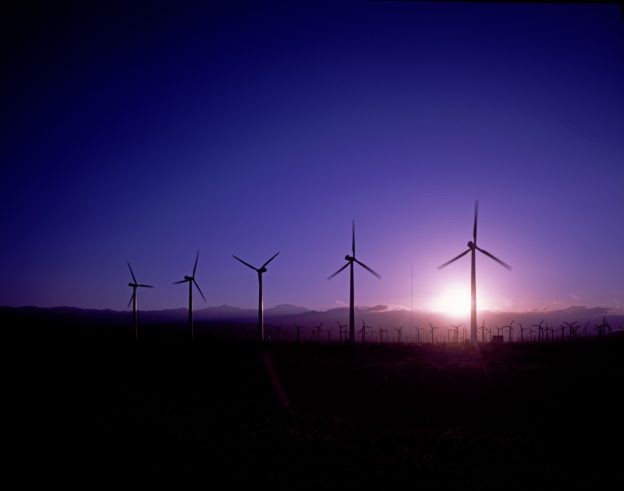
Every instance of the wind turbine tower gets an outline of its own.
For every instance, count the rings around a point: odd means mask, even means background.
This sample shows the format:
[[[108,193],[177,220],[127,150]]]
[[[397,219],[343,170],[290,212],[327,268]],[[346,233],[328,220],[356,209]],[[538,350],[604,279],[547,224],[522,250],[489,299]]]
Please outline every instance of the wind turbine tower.
[[[263,299],[263,274],[267,271],[266,266],[280,253],[278,252],[269,259],[259,268],[256,267],[234,255],[233,257],[244,265],[248,267],[257,272],[259,288],[258,311],[258,339],[263,342],[265,338],[264,333],[264,322]]]
[[[133,324],[135,332],[135,338],[138,338],[138,331],[137,308],[137,289],[142,287],[147,288],[155,288],[151,285],[139,284],[134,274],[129,262],[127,262],[132,278],[132,282],[127,284],[132,288],[132,295],[130,300],[128,304],[128,308],[132,303],[133,307]]]
[[[339,269],[327,279],[331,279],[348,267],[350,268],[350,299],[349,322],[349,343],[355,343],[355,316],[354,293],[354,263],[356,263],[368,271],[379,279],[381,279],[381,276],[369,267],[356,258],[355,226],[354,220],[352,223],[352,256],[347,255],[345,256],[346,264]]]
[[[189,289],[189,305],[188,309],[189,317],[189,327],[192,340],[194,336],[193,317],[193,304],[192,300],[193,286],[194,284],[204,301],[207,302],[195,278],[197,267],[199,255],[199,250],[196,256],[195,264],[194,262],[193,272],[191,276],[185,275],[183,280],[178,281],[173,283],[176,284],[188,283]]]
[[[463,252],[454,258],[439,266],[438,269],[441,269],[456,261],[465,255],[471,252],[471,329],[470,334],[472,343],[477,344],[477,302],[476,279],[476,252],[478,251],[494,260],[507,269],[511,270],[510,266],[487,251],[477,246],[477,234],[478,212],[479,204],[476,200],[474,209],[473,240],[467,243],[468,249]]]

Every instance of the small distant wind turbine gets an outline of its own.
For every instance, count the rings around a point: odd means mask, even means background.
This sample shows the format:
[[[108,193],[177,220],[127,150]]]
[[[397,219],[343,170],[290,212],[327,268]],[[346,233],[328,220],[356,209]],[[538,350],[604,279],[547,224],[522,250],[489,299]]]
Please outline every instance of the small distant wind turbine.
[[[547,323],[546,322],[544,329],[546,333],[546,341],[548,342],[552,342],[554,339],[554,329]]]
[[[420,327],[416,326],[414,329],[416,330],[416,341],[419,346],[420,344],[420,335],[421,331],[425,329],[424,327]]]
[[[379,342],[380,344],[384,342],[384,334],[388,333],[387,332],[387,330],[383,329],[380,325],[379,327]]]
[[[578,337],[578,333],[577,332],[580,327],[578,323],[578,321],[574,321],[571,325],[570,333],[569,335],[571,340],[577,341]]]
[[[542,340],[543,333],[544,329],[543,325],[544,323],[544,319],[537,324],[531,326],[537,328],[538,336],[538,342],[541,342]]]
[[[454,332],[454,342],[457,344],[459,344],[459,330],[462,326],[463,328],[463,324],[459,323],[461,324],[453,325],[452,324],[452,329]]]
[[[354,344],[355,340],[355,314],[354,291],[354,263],[356,263],[368,271],[379,279],[381,279],[381,276],[356,258],[355,235],[355,225],[353,220],[352,223],[352,256],[347,255],[345,256],[346,264],[339,269],[327,279],[331,279],[337,275],[346,268],[350,266],[350,300],[349,323],[349,341]]]
[[[402,336],[403,326],[401,326],[397,328],[394,329],[397,331],[397,344],[400,344],[401,342]]]
[[[296,339],[297,343],[300,343],[301,341],[301,329],[305,326],[301,326],[297,324],[294,324],[294,325],[296,329]]]
[[[372,327],[367,325],[363,319],[362,321],[362,327],[360,331],[361,333],[361,342],[364,343],[366,342],[366,329],[371,329]]]
[[[477,311],[476,288],[476,251],[478,251],[494,260],[507,269],[512,270],[511,266],[499,259],[487,251],[477,246],[477,232],[478,212],[479,202],[475,201],[474,213],[473,236],[473,240],[467,243],[468,249],[454,258],[439,266],[438,269],[441,269],[456,261],[465,255],[471,252],[471,343],[477,344]]]
[[[206,300],[195,278],[197,267],[199,255],[199,251],[197,251],[196,258],[193,269],[193,272],[191,276],[185,275],[183,280],[177,281],[172,284],[177,284],[188,283],[189,289],[189,305],[188,309],[189,313],[189,326],[191,334],[191,338],[195,337],[194,336],[192,300],[193,286],[194,284],[205,303]]]
[[[280,253],[278,252],[269,259],[259,268],[257,268],[254,266],[234,255],[232,256],[241,263],[257,272],[258,277],[259,289],[258,314],[258,337],[260,341],[264,341],[264,323],[263,300],[263,288],[262,275],[267,271],[266,266]]]
[[[432,346],[434,343],[434,331],[439,328],[438,326],[434,326],[430,323],[429,322],[431,334],[431,340]]]
[[[572,340],[573,334],[575,331],[575,327],[578,323],[579,322],[575,321],[571,323],[567,322],[563,322],[560,328],[562,334],[561,341],[565,341],[565,328],[569,329],[569,339]]]
[[[585,325],[583,331],[584,329],[584,333],[583,337],[586,338],[587,338],[587,330],[590,324],[590,321],[587,321]]]
[[[523,343],[524,341],[524,332],[527,330],[531,331],[530,330],[530,328],[524,328],[524,326],[520,323],[519,322],[520,330],[520,342]]]
[[[321,322],[318,326],[314,327],[313,326],[313,330],[316,330],[316,336],[317,342],[321,343],[321,338],[320,334],[321,332],[321,328],[323,324],[323,322]],[[314,333],[313,335],[313,340],[314,338]]]
[[[610,333],[612,329],[605,316],[604,318],[603,316],[603,321],[601,324],[593,325],[598,329],[599,337],[602,338],[608,336],[607,331],[606,332],[607,328],[609,332]]]
[[[481,326],[477,329],[481,330],[482,336],[482,343],[485,344],[485,332],[488,331],[489,333],[489,329],[485,327],[485,321],[483,321]]]
[[[339,323],[341,322],[336,321],[339,328],[339,335],[340,343],[344,342],[342,341],[345,340],[346,342],[347,326],[346,324]],[[343,338],[343,334],[344,332],[344,336]]]
[[[149,288],[154,288],[153,286],[139,283],[138,282],[134,274],[129,262],[127,262],[129,268],[131,273],[132,278],[132,282],[127,284],[132,288],[132,295],[130,300],[128,304],[128,308],[132,303],[133,307],[133,324],[135,331],[135,338],[138,338],[138,331],[137,308],[137,289],[142,287]]]
[[[510,324],[503,326],[503,336],[504,334],[504,329],[508,329],[509,331],[509,342],[512,343],[513,341],[513,333],[514,329],[513,326],[514,322],[513,319],[510,323]]]

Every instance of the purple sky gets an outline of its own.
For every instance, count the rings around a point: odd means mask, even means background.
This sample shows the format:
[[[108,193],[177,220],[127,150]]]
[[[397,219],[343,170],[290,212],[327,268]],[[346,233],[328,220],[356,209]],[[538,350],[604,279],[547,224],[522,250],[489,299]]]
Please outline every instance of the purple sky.
[[[185,306],[187,289],[172,283],[191,271],[196,250],[202,250],[197,277],[210,305],[254,306],[257,293],[256,275],[233,259],[232,253],[258,265],[281,250],[265,277],[265,306],[288,303],[326,309],[348,301],[348,274],[327,281],[349,251],[351,218],[356,220],[359,258],[383,275],[381,282],[361,269],[356,272],[356,302],[360,305],[388,304],[410,306],[410,263],[414,269],[414,306],[427,309],[470,284],[468,257],[440,272],[435,267],[463,251],[471,235],[473,201],[481,200],[479,244],[515,267],[510,273],[482,255],[477,262],[479,293],[484,307],[512,310],[579,305],[624,309],[624,21],[617,5],[436,4],[400,2],[375,2],[328,5],[298,3],[181,8],[175,3],[156,7],[83,7],[30,12],[24,9],[7,18],[9,57],[5,62],[0,217],[2,227],[0,304],[124,309],[130,295],[126,260],[130,260],[140,281],[156,285],[156,290],[141,292],[140,305],[144,310]]]

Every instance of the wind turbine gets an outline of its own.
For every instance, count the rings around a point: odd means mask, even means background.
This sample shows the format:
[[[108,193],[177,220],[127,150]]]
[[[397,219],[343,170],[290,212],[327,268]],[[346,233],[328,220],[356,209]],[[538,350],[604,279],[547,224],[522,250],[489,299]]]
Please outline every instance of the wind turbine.
[[[301,326],[297,324],[294,324],[294,325],[296,329],[296,339],[297,343],[300,343],[301,341],[301,332],[300,334],[301,329],[305,326]]]
[[[482,343],[485,344],[485,334],[486,330],[490,331],[489,330],[485,325],[485,321],[483,321],[481,326],[477,329],[480,329],[482,334]]]
[[[565,341],[565,329],[568,328],[569,330],[569,339],[572,340],[573,334],[575,332],[575,328],[579,321],[575,321],[571,323],[567,322],[563,322],[560,329],[562,333],[562,339],[561,337],[562,342]]]
[[[425,329],[424,327],[420,327],[416,326],[415,328],[416,332],[416,341],[419,346],[420,344],[420,335],[421,331]]]
[[[510,323],[510,324],[503,326],[503,336],[504,334],[504,329],[508,329],[509,331],[509,342],[512,343],[513,341],[513,334],[514,330],[513,323],[514,325],[514,321],[513,319]]]
[[[520,323],[519,322],[520,330],[520,342],[523,343],[524,341],[524,332],[527,330],[531,331],[530,330],[530,328],[524,328],[524,326]]]
[[[397,328],[394,329],[397,331],[397,344],[400,344],[401,342],[402,336],[403,326],[401,326]]]
[[[606,329],[608,329],[610,334],[612,329],[605,316],[604,318],[603,316],[603,321],[601,324],[593,325],[598,329],[599,337],[600,338],[602,338],[607,336],[608,335]]]
[[[454,340],[456,344],[459,344],[459,331],[460,327],[463,327],[463,324],[459,323],[461,324],[453,325],[452,324],[452,329],[454,332]]]
[[[371,329],[372,327],[367,325],[363,319],[362,321],[362,327],[360,331],[361,333],[361,342],[364,343],[366,342],[366,329]]]
[[[343,338],[346,342],[346,331],[347,325],[345,324],[343,324],[338,321],[336,321],[339,328],[339,333],[340,343],[344,342],[343,341]],[[344,339],[343,336],[343,332],[344,334]]]
[[[132,282],[127,284],[132,288],[132,295],[130,300],[128,304],[128,308],[132,303],[133,307],[133,324],[135,332],[135,338],[138,338],[138,332],[137,309],[137,288],[143,287],[148,288],[154,288],[153,286],[144,284],[139,284],[134,274],[129,262],[127,262],[132,278]]]
[[[358,264],[381,280],[381,276],[363,263],[356,259],[355,234],[355,222],[352,220],[352,256],[347,255],[345,256],[346,264],[344,265],[329,277],[328,280],[333,278],[346,268],[350,267],[350,300],[349,323],[349,339],[350,343],[355,343],[355,317],[354,294],[354,263]]]
[[[544,329],[543,325],[544,323],[544,319],[537,324],[532,325],[532,327],[536,327],[538,332],[538,342],[541,342],[542,340],[543,333]]]
[[[554,339],[554,330],[547,322],[544,328],[544,329],[546,333],[546,342],[552,342]]]
[[[321,322],[318,326],[314,327],[313,326],[313,330],[316,330],[316,336],[317,342],[321,343],[321,338],[320,334],[321,332],[321,328],[323,324],[323,322]],[[313,335],[313,341],[314,339],[314,333]]]
[[[259,289],[258,314],[258,337],[260,341],[264,341],[264,323],[263,300],[263,286],[262,275],[267,271],[266,266],[280,253],[278,252],[269,259],[259,268],[257,268],[245,261],[234,255],[232,256],[241,263],[257,272],[258,277]]]
[[[173,283],[176,284],[188,283],[189,289],[189,326],[191,333],[191,337],[193,340],[194,334],[193,322],[192,307],[192,300],[193,284],[195,285],[201,296],[206,303],[206,300],[195,278],[197,267],[199,255],[199,251],[197,251],[195,263],[194,264],[192,276],[185,275],[183,280],[178,281]]]
[[[510,270],[513,268],[487,251],[477,246],[477,227],[479,202],[475,201],[474,213],[473,236],[473,240],[467,243],[468,249],[454,258],[439,266],[438,269],[442,269],[467,254],[471,252],[471,343],[477,344],[477,314],[476,285],[476,251],[480,252],[494,260],[504,267]]]
[[[433,346],[434,342],[434,331],[439,328],[438,326],[434,326],[430,323],[429,322],[431,334],[431,343]]]

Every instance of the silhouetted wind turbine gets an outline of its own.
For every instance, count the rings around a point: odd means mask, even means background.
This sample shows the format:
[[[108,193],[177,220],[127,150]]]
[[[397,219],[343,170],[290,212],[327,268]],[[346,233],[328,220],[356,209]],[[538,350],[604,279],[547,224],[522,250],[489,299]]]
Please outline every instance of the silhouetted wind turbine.
[[[318,326],[314,327],[313,326],[313,330],[316,330],[316,334],[317,342],[321,343],[321,336],[320,338],[321,328],[324,322],[321,322]],[[313,340],[314,338],[314,333],[313,335]]]
[[[503,336],[504,334],[504,329],[508,329],[509,331],[509,342],[512,343],[513,341],[513,333],[514,329],[513,326],[514,322],[513,319],[510,323],[510,324],[503,326]]]
[[[477,246],[477,233],[478,211],[478,201],[476,201],[474,211],[473,240],[467,243],[468,249],[454,258],[439,266],[438,269],[442,269],[452,263],[469,253],[471,253],[471,342],[476,345],[477,341],[477,319],[476,315],[477,310],[476,289],[476,251],[480,252],[494,260],[509,270],[513,269],[509,265],[499,259],[487,251]]]
[[[402,336],[403,326],[401,326],[399,327],[394,329],[397,331],[397,343],[401,343]]]
[[[361,333],[361,342],[364,343],[366,342],[366,329],[372,329],[372,327],[367,325],[363,319],[362,321],[362,327],[360,331]]]
[[[144,284],[139,284],[134,274],[129,262],[127,262],[129,268],[131,273],[132,278],[132,282],[127,284],[132,288],[132,295],[128,304],[128,308],[132,302],[133,308],[133,324],[135,331],[135,338],[138,338],[138,332],[137,309],[137,288],[143,287],[148,288],[154,288],[153,286]]]
[[[562,339],[561,337],[562,342],[565,341],[565,329],[568,328],[569,330],[569,339],[571,340],[573,336],[573,334],[575,327],[578,323],[579,322],[575,321],[571,323],[567,322],[563,322],[560,328],[562,333]]]
[[[522,324],[520,323],[519,322],[520,330],[520,340],[522,344],[524,341],[524,332],[527,330],[531,331],[530,330],[530,328],[524,328]]]
[[[462,325],[464,324],[459,323],[461,324],[453,325],[452,324],[452,328],[454,332],[454,340],[456,344],[459,344],[459,328],[464,326]]]
[[[355,341],[355,321],[354,290],[354,263],[358,264],[381,280],[381,276],[363,263],[356,259],[355,234],[355,225],[353,220],[352,222],[352,256],[346,255],[345,259],[347,263],[330,276],[327,279],[331,279],[337,275],[346,268],[350,266],[350,300],[349,323],[349,341],[354,344]]]
[[[537,324],[531,326],[537,328],[538,334],[538,341],[541,342],[544,328],[543,325],[544,323],[544,319]]]
[[[346,331],[347,325],[345,324],[343,324],[338,321],[336,321],[337,324],[339,328],[339,336],[341,344],[343,341],[343,339],[346,340]],[[344,334],[344,339],[343,336],[343,332]]]
[[[195,337],[194,336],[193,320],[192,311],[192,300],[193,284],[195,285],[201,296],[206,303],[206,300],[195,278],[197,267],[199,255],[199,251],[197,251],[195,263],[194,264],[192,276],[185,275],[183,280],[178,281],[173,284],[181,284],[187,282],[189,287],[189,326],[191,333],[191,338]]]
[[[434,326],[430,323],[429,322],[431,334],[431,340],[432,346],[434,343],[434,331],[439,328],[438,326]]]
[[[421,331],[425,329],[424,327],[420,327],[416,326],[414,329],[416,330],[416,341],[419,346],[420,344],[420,335]]]
[[[300,343],[301,341],[301,336],[300,332],[303,327],[297,324],[294,324],[294,325],[296,329],[296,339],[297,343]]]
[[[483,321],[481,326],[477,329],[480,329],[482,333],[482,343],[485,343],[485,334],[486,330],[488,330],[485,325],[485,321]]]
[[[608,329],[610,334],[612,329],[605,316],[602,323],[594,326],[598,329],[599,337],[602,338],[608,335],[606,329]]]
[[[546,341],[553,341],[554,339],[554,330],[547,322],[544,328],[544,329],[546,333]]]
[[[254,266],[234,255],[232,256],[238,261],[257,272],[258,277],[259,289],[258,314],[258,337],[260,341],[264,341],[264,324],[263,301],[263,288],[262,275],[267,271],[266,266],[280,253],[278,252],[269,259],[259,268],[257,268]]]

